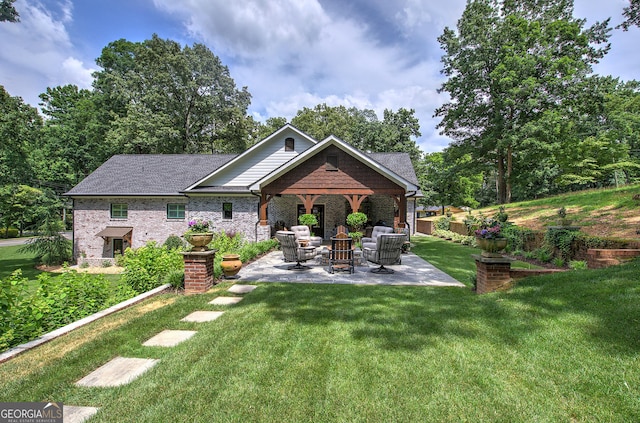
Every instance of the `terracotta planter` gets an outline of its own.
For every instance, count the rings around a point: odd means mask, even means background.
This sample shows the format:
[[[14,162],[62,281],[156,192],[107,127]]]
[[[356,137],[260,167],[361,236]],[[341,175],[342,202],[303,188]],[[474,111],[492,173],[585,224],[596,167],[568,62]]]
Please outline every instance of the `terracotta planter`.
[[[507,245],[507,239],[505,238],[488,239],[482,238],[476,238],[477,244],[482,250],[481,256],[486,257],[491,257],[498,258],[496,257],[502,257],[502,255],[498,253],[503,250]]]
[[[196,233],[192,234],[188,234],[183,237],[193,246],[191,251],[207,251],[208,249],[207,245],[212,241],[214,233]]]
[[[231,278],[235,277],[241,268],[242,264],[238,254],[224,254],[222,257],[221,267],[223,271],[225,278]]]

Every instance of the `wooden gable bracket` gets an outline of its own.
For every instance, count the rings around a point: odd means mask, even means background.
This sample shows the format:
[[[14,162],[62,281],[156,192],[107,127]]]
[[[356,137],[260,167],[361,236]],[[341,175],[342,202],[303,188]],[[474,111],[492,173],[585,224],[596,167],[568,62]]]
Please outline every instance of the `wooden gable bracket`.
[[[312,210],[314,202],[321,196],[319,195],[314,195],[316,196],[309,194],[310,195],[302,194],[296,194],[296,195],[302,202],[305,208],[305,213],[310,214],[312,213]]]
[[[364,199],[368,197],[368,195],[360,195],[356,194],[352,195],[343,194],[343,196],[349,203],[351,207],[353,213],[355,213],[359,211],[362,203]]]

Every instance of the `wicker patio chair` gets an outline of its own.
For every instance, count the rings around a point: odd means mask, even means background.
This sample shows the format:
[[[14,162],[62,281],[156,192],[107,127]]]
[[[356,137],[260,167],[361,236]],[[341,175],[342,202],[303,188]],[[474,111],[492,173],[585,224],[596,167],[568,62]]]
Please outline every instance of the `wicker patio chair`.
[[[388,265],[399,264],[403,244],[406,238],[405,234],[389,234],[385,233],[377,236],[375,250],[366,246],[363,250],[363,255],[367,260],[380,265],[380,267],[372,270],[373,273],[383,273],[387,274],[394,273],[394,271],[383,266]]]
[[[287,270],[301,270],[308,269],[308,266],[304,266],[300,263],[315,258],[316,252],[316,248],[312,246],[304,247],[300,247],[296,240],[295,233],[290,231],[276,231],[276,237],[280,243],[283,253],[285,262],[296,262],[296,264],[287,268]]]

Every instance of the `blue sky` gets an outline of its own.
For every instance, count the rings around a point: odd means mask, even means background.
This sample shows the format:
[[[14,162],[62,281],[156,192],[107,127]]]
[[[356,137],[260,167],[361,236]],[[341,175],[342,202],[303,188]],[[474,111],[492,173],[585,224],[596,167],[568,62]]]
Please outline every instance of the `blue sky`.
[[[440,151],[451,141],[438,133],[434,110],[448,98],[436,92],[442,82],[440,58],[443,53],[436,40],[446,26],[454,28],[466,4],[466,0],[241,0],[237,1],[221,0],[17,0],[15,5],[21,16],[20,24],[0,23],[0,82],[11,95],[21,97],[28,103],[37,106],[40,94],[49,86],[72,84],[88,89],[92,81],[91,72],[97,70],[95,59],[109,42],[122,38],[132,41],[148,40],[153,33],[184,44],[203,43],[227,65],[238,87],[247,86],[253,98],[248,112],[259,120],[279,116],[291,119],[299,109],[323,103],[375,110],[381,119],[383,109],[414,108],[420,121],[422,135],[417,142],[425,152]],[[640,79],[640,56],[637,52],[640,30],[634,28],[628,32],[613,30],[611,51],[595,68],[596,73],[619,77],[624,80]],[[575,0],[575,16],[587,19],[587,25],[611,17],[611,27],[620,23],[622,10],[629,0]]]

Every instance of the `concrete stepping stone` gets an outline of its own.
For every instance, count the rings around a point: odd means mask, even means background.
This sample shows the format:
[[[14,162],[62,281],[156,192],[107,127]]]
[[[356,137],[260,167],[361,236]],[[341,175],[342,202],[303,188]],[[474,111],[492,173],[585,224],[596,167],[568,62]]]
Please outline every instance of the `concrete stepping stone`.
[[[164,330],[143,343],[142,346],[151,346],[172,347],[182,342],[187,340],[197,333],[197,331],[177,330]]]
[[[220,317],[225,312],[217,311],[195,311],[183,318],[181,321],[190,322],[207,322],[212,321]]]
[[[155,359],[133,358],[117,357],[112,360],[78,381],[75,385],[90,387],[111,387],[120,386],[129,383],[157,364],[161,360]]]
[[[231,305],[239,303],[243,298],[244,297],[233,297],[219,296],[221,297],[216,297],[216,298],[209,302],[209,304],[216,305]]]
[[[248,285],[236,284],[234,285],[228,289],[228,292],[232,293],[241,294],[249,293],[250,292],[257,288],[257,286],[255,285]]]
[[[95,407],[71,406],[63,405],[63,421],[66,423],[81,423],[85,421],[89,418],[96,414],[99,409]]]

